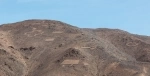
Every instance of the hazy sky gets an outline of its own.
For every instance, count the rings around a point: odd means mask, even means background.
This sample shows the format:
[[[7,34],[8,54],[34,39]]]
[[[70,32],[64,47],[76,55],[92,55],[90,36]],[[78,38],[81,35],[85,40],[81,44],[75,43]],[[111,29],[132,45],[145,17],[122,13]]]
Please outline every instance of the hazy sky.
[[[129,32],[137,34],[148,35],[150,36],[150,0],[0,0],[0,24],[9,23],[30,19],[49,19],[62,21],[70,24],[75,26],[87,28],[116,28],[128,31]]]

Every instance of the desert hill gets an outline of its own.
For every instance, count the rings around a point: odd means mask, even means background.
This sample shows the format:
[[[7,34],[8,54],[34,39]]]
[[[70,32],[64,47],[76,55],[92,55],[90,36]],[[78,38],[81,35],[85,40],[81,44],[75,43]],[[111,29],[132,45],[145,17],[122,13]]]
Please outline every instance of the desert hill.
[[[128,33],[128,32],[117,29],[98,28],[98,29],[79,28],[59,21],[49,20],[27,20],[23,21],[9,24],[4,24],[0,26],[0,76],[150,76],[150,36],[145,36],[137,35]]]

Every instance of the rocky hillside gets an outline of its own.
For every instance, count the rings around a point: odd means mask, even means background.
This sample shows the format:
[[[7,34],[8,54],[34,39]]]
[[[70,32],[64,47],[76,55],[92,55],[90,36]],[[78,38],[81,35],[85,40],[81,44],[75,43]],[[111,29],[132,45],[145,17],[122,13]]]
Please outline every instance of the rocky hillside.
[[[88,29],[75,27],[65,23],[59,21],[47,20],[28,20],[24,21],[10,24],[4,24],[0,26],[0,76],[150,76],[150,37],[131,34],[127,32],[121,30],[115,29],[100,28],[96,29]]]

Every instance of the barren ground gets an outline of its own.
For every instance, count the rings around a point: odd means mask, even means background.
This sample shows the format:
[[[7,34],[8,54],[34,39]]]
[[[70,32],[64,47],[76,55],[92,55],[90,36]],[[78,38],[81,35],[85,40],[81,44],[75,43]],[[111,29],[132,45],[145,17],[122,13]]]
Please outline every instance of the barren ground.
[[[88,29],[75,27],[65,23],[59,21],[47,20],[28,20],[24,21],[10,24],[4,24],[0,26],[0,76],[150,76],[150,36],[142,36],[128,33],[128,32],[117,29],[97,28],[99,29]]]

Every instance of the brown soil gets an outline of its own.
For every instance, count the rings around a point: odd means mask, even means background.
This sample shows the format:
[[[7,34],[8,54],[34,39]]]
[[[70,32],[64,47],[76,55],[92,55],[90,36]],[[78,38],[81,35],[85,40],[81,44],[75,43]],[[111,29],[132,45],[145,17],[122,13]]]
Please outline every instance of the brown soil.
[[[150,76],[150,36],[145,36],[137,35],[128,33],[128,32],[116,29],[99,28],[97,29],[88,29],[75,27],[65,23],[59,21],[45,20],[28,20],[24,21],[10,24],[4,24],[0,26],[0,76]]]

